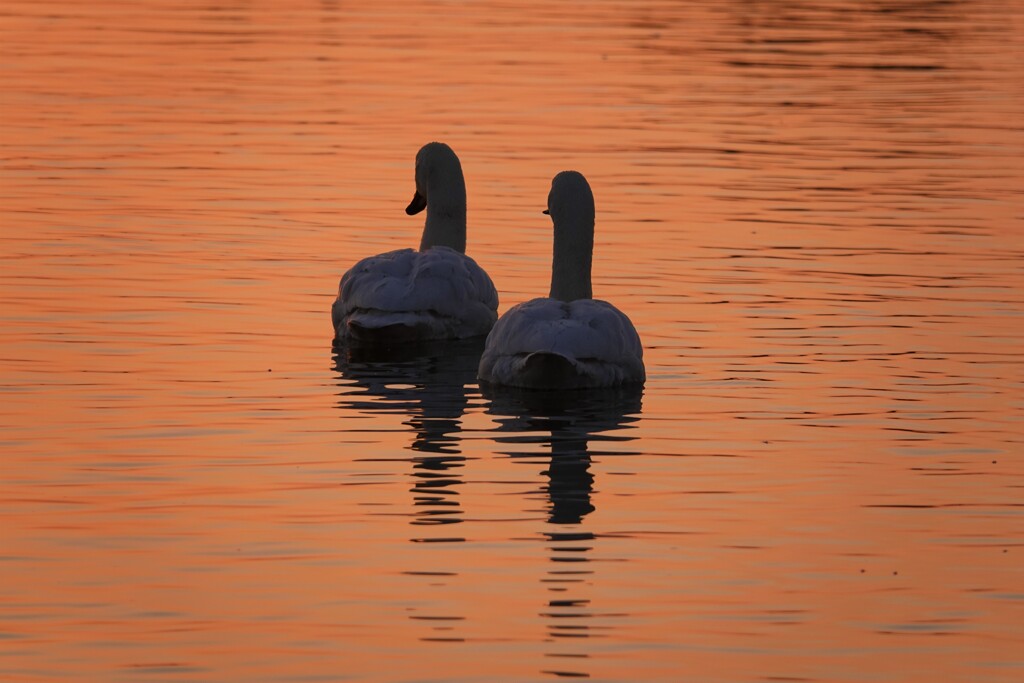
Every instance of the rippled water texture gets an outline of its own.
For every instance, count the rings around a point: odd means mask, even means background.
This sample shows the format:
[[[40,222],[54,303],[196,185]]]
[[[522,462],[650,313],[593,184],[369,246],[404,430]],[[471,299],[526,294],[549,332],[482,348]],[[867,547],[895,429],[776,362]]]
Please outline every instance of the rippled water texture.
[[[14,681],[519,681],[581,676],[603,681],[1024,681],[1024,372],[1024,161],[1024,5],[996,0],[755,1],[498,3],[184,2],[7,2],[0,14],[0,679]],[[423,217],[407,218],[416,149],[431,139],[446,140],[461,156],[469,191],[469,251],[496,280],[503,309],[548,291],[551,222],[541,214],[552,175],[570,167],[587,174],[598,200],[594,292],[629,313],[645,342],[646,389],[573,398],[482,392],[475,379],[478,344],[385,358],[332,353],[329,311],[341,273],[362,256],[418,244]]]

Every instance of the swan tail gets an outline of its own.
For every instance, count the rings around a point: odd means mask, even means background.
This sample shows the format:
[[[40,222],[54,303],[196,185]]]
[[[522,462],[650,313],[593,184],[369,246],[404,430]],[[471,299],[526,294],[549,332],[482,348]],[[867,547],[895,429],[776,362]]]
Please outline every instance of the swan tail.
[[[554,387],[569,388],[582,386],[585,379],[576,364],[570,359],[560,354],[551,352],[533,352],[522,357],[521,365],[517,373],[517,384],[526,388],[547,388]]]
[[[353,319],[346,322],[347,337],[356,343],[386,346],[409,343],[431,337],[429,325],[411,323],[393,323],[381,325],[369,325]]]
[[[637,368],[599,361],[595,359],[578,359],[550,351],[535,352],[497,357],[489,357],[486,350],[480,364],[479,378],[486,382],[528,389],[551,389],[556,390],[609,387],[627,384],[637,384],[645,381],[642,365]]]
[[[383,346],[388,347],[426,342],[441,339],[458,339],[481,335],[479,331],[467,327],[462,321],[430,312],[361,310],[355,310],[341,317],[335,327],[335,337],[337,341],[361,345]]]

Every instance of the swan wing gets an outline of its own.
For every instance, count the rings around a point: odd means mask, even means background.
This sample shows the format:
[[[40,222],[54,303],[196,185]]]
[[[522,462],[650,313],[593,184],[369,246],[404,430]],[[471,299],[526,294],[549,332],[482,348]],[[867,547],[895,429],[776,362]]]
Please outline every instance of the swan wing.
[[[365,329],[403,328],[416,339],[465,338],[487,334],[497,318],[498,296],[492,281],[483,269],[471,258],[448,247],[435,247],[422,252],[411,249],[398,250],[366,258],[358,262],[340,279],[338,296],[332,308],[336,339],[348,337],[353,326]]]
[[[486,381],[517,386],[549,385],[552,389],[568,382],[569,388],[588,386],[606,386],[643,381],[645,377],[640,338],[628,317],[607,301],[584,299],[567,302],[542,297],[517,305],[503,315],[489,335],[480,366],[479,377]]]

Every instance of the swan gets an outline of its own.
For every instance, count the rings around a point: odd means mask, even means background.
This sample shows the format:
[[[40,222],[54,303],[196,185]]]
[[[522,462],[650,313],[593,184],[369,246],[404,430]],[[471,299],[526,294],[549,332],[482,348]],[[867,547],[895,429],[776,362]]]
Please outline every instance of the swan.
[[[426,209],[426,219],[419,250],[401,249],[362,259],[342,276],[332,308],[335,343],[387,346],[435,340],[468,338],[486,335],[497,318],[498,296],[492,280],[474,260],[466,255],[466,189],[460,161],[452,149],[444,143],[432,142],[423,146],[416,155],[415,174],[416,192],[405,213],[412,216]]]
[[[514,306],[502,315],[487,337],[478,372],[479,379],[486,383],[533,389],[574,389],[642,383],[646,378],[640,338],[629,318],[610,303],[592,298],[591,275],[595,210],[592,190],[583,175],[574,171],[564,171],[554,177],[548,199],[548,211],[554,223],[553,263],[550,296],[531,300]]]

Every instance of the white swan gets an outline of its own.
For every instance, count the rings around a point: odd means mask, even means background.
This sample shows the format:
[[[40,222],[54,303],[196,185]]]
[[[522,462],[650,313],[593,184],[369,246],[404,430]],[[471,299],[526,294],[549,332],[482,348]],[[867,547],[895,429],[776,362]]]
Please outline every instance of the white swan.
[[[533,389],[568,389],[611,386],[644,382],[645,375],[640,338],[629,318],[610,303],[592,298],[591,273],[595,213],[593,194],[585,178],[576,171],[565,171],[555,176],[548,198],[548,211],[554,223],[554,247],[550,297],[534,299],[515,306],[502,315],[488,336],[477,376],[484,382]]]
[[[486,272],[464,253],[466,245],[466,189],[460,161],[451,148],[442,143],[432,142],[422,147],[416,155],[416,192],[406,211],[410,216],[426,209],[426,221],[419,250],[402,249],[362,259],[346,272],[339,283],[338,296],[331,308],[336,343],[390,345],[432,340],[468,338],[487,334],[497,318],[498,293]]]

